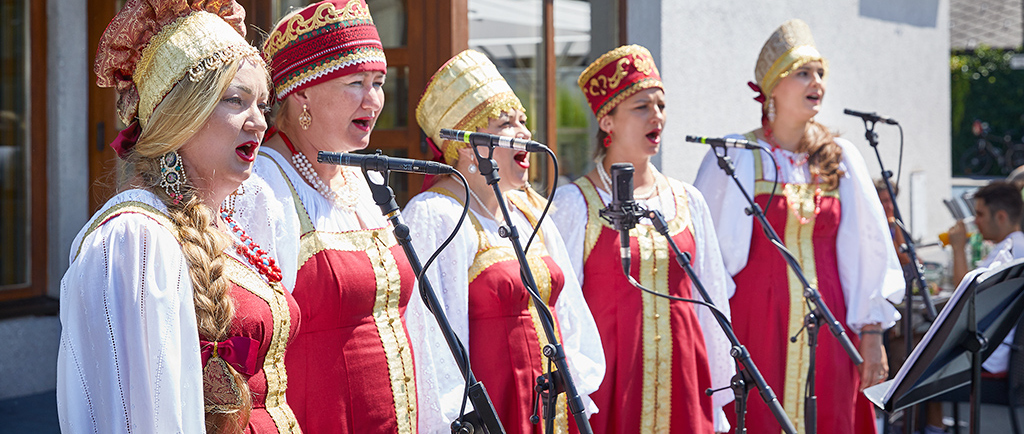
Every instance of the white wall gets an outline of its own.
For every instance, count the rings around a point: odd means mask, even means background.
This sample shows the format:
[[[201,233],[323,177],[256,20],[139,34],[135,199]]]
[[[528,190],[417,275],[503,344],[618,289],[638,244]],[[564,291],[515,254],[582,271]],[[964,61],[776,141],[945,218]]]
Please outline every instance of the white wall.
[[[858,146],[874,178],[880,175],[877,158],[865,139],[862,121],[842,114],[843,108],[876,112],[897,119],[904,127],[905,145],[900,205],[905,221],[917,223],[914,233],[933,238],[952,223],[940,200],[950,195],[950,120],[948,0],[834,0],[826,2],[792,0],[767,2],[744,0],[646,0],[629,2],[628,33],[630,42],[648,46],[657,60],[667,91],[668,118],[660,164],[666,174],[691,182],[707,149],[700,145],[684,143],[685,134],[716,136],[746,132],[759,126],[760,109],[746,83],[753,80],[754,66],[763,43],[778,26],[792,17],[808,22],[820,51],[828,59],[830,68],[824,109],[818,120]],[[895,126],[877,126],[883,163],[891,170],[896,171],[900,136]],[[910,172],[923,172],[925,190],[913,193],[927,198],[910,219]]]

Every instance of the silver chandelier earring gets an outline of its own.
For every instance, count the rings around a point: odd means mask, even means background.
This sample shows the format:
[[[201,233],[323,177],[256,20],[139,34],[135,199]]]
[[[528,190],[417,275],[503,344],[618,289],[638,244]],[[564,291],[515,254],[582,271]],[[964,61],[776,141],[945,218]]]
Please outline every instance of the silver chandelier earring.
[[[159,186],[163,188],[167,195],[172,199],[172,203],[176,205],[183,200],[182,187],[185,182],[185,175],[180,156],[176,151],[172,151],[160,157],[160,170],[161,174]]]
[[[774,103],[774,98],[770,98],[768,102],[767,115],[769,122],[774,122],[776,117],[776,111]]]

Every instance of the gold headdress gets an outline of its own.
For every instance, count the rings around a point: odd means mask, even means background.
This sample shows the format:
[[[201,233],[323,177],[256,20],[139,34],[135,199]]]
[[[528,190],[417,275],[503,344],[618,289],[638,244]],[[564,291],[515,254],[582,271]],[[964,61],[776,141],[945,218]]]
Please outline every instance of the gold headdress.
[[[178,81],[187,78],[193,82],[198,81],[209,71],[242,57],[249,57],[261,62],[258,51],[245,40],[244,9],[233,0],[129,0],[105,30],[99,43],[94,69],[99,87],[115,87],[118,92],[118,115],[128,125],[137,116],[140,124],[144,128],[155,108]]]
[[[800,19],[792,19],[781,25],[768,39],[763,46],[755,67],[755,78],[760,90],[765,97],[770,99],[774,88],[781,79],[789,75],[792,71],[809,62],[820,61],[825,65],[827,75],[827,62],[821,55],[816,47],[808,25]]]
[[[513,110],[525,111],[523,105],[491,61],[482,53],[472,50],[466,50],[456,55],[442,66],[432,77],[417,107],[416,118],[421,128],[438,146],[448,164],[454,164],[458,157],[458,149],[468,145],[441,140],[439,135],[441,128],[447,128],[471,131],[486,127],[489,119],[498,117],[501,113]]]

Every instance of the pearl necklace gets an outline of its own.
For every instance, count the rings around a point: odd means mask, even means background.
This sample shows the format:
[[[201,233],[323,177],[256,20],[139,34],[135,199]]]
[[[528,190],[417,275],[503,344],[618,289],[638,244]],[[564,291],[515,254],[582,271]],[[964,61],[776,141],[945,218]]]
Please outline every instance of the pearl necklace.
[[[499,219],[488,209],[484,203],[476,193],[471,189],[468,190],[473,200],[474,198],[480,206],[495,222],[500,223]],[[502,194],[502,200],[504,197]]]
[[[336,208],[343,211],[353,211],[359,200],[359,193],[357,184],[359,180],[355,169],[347,167],[340,167],[345,182],[340,193],[336,192],[325,183],[320,178],[313,169],[312,165],[305,155],[297,151],[287,136],[278,129],[277,133],[282,139],[291,153],[292,163],[308,184],[312,186]]]
[[[612,182],[610,176],[604,168],[603,164],[605,156],[601,155],[594,160],[600,178],[606,191],[610,193],[612,192],[611,187]],[[654,166],[648,162],[648,167],[655,175],[655,184],[649,191],[644,194],[638,195],[634,193],[634,200],[645,200],[649,199],[657,194],[659,190],[659,184],[657,176],[660,174]]]
[[[261,275],[270,283],[276,283],[282,281],[282,273],[275,260],[264,250],[260,248],[231,217],[227,211],[222,209],[221,214],[222,218],[229,226],[232,232],[236,234],[241,243],[235,242],[236,252],[254,266]]]

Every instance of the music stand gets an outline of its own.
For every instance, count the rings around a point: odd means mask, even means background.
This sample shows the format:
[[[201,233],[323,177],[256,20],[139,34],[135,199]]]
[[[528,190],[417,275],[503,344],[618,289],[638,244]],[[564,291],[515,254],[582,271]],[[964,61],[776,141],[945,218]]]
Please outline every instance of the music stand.
[[[863,393],[877,406],[888,412],[897,411],[930,399],[971,383],[971,434],[977,434],[979,429],[978,407],[980,399],[981,362],[990,355],[1013,327],[1024,310],[1024,258],[995,267],[972,271],[964,278],[924,337],[905,362],[894,379],[866,389]]]

